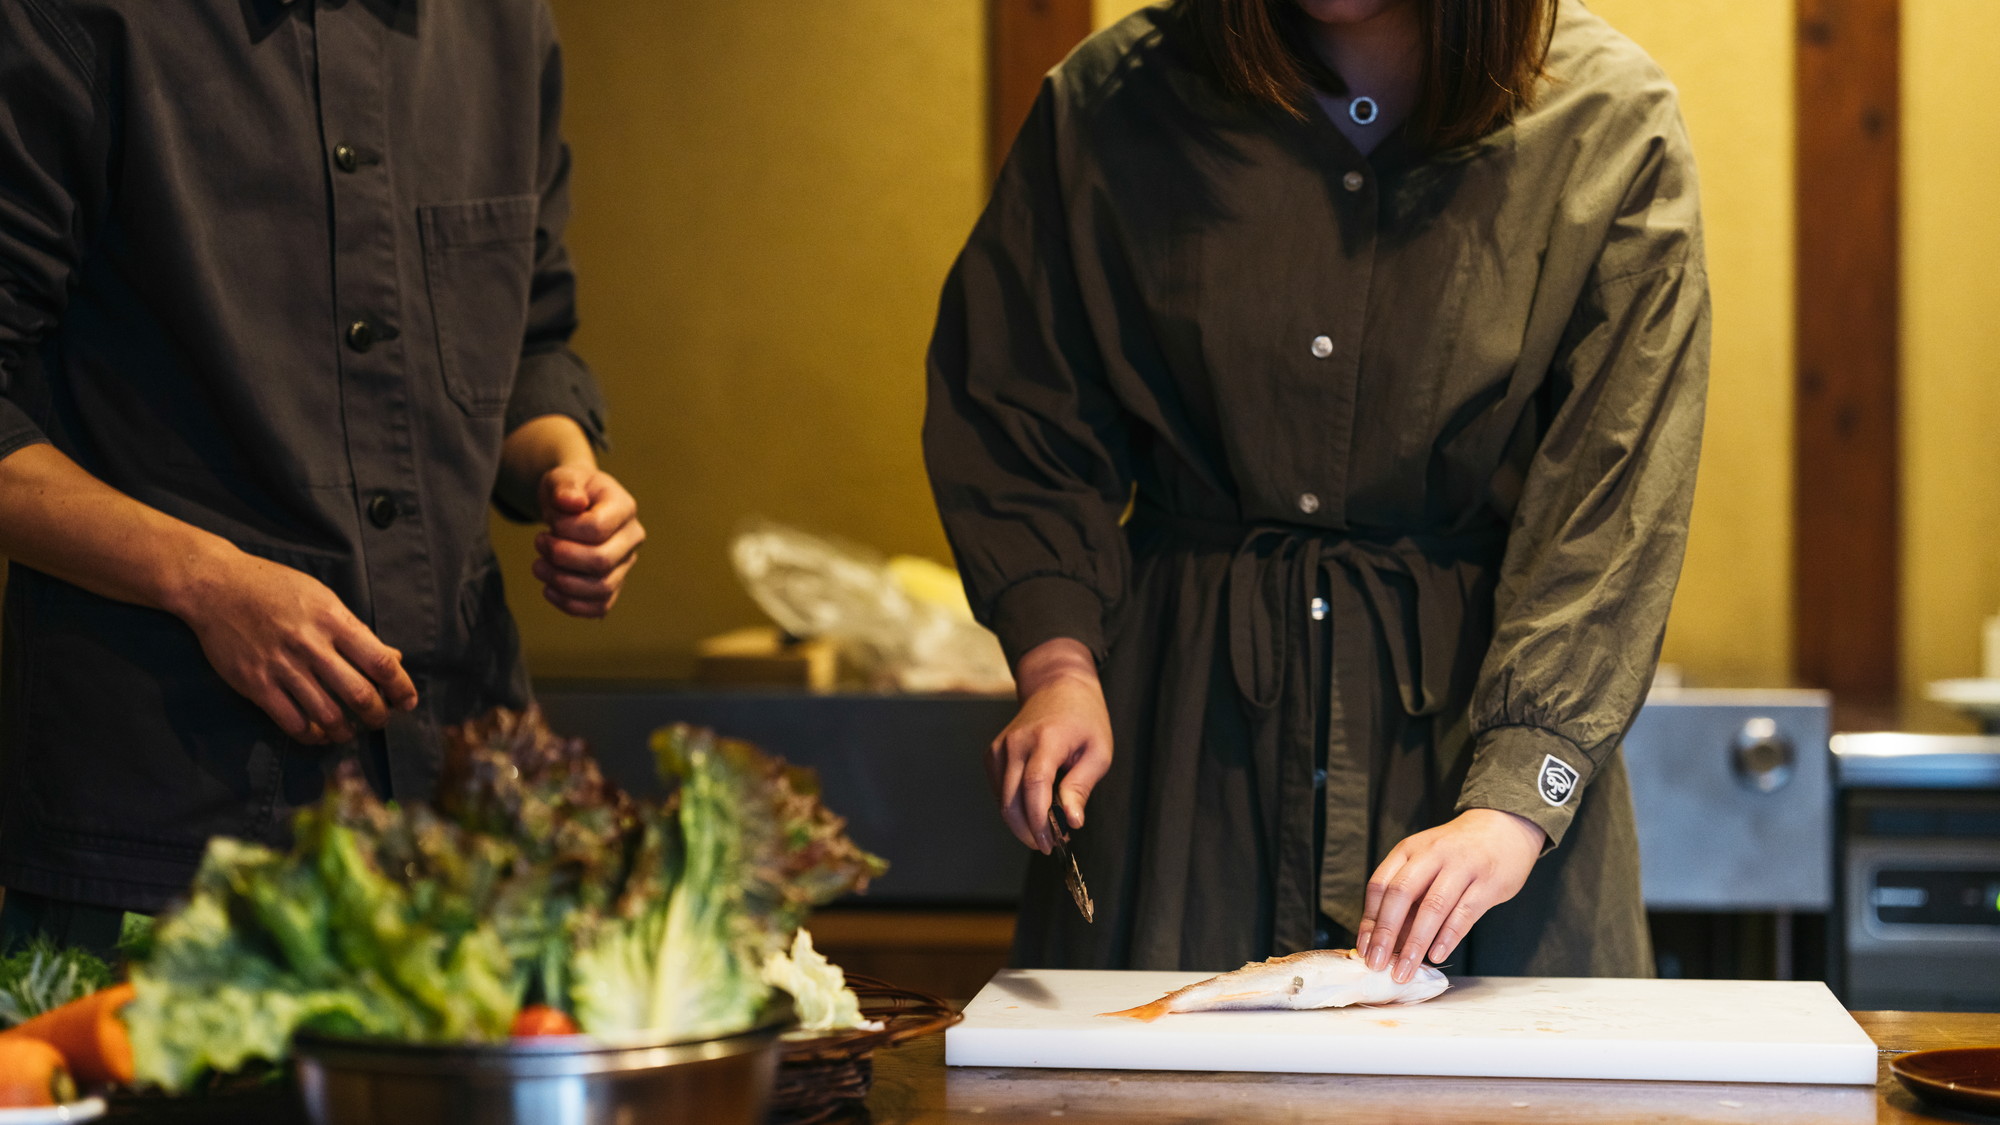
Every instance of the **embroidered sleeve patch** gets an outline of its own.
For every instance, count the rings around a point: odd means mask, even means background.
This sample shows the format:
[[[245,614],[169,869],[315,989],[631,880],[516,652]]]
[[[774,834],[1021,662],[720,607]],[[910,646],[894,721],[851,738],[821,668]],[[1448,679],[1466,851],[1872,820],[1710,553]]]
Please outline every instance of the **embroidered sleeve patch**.
[[[1538,778],[1538,791],[1547,804],[1557,807],[1565,805],[1574,793],[1579,779],[1579,773],[1567,764],[1549,754],[1544,758]]]

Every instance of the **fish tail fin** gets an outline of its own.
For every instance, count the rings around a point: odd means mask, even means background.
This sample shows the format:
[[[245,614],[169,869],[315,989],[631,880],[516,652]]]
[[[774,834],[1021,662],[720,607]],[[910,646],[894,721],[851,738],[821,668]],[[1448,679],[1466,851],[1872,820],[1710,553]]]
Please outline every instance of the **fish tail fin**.
[[[1150,1023],[1171,1012],[1171,997],[1164,997],[1149,1003],[1133,1008],[1114,1012],[1100,1013],[1100,1017],[1124,1017]]]

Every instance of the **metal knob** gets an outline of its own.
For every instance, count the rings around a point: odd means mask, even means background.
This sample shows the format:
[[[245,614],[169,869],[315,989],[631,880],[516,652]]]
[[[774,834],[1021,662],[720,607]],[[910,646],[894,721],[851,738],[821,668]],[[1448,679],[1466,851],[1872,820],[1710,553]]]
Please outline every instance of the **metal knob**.
[[[1795,770],[1797,759],[1796,747],[1789,738],[1780,732],[1775,721],[1767,717],[1755,717],[1746,722],[1732,741],[1730,755],[1732,769],[1739,783],[1759,793],[1773,793],[1784,787],[1790,780]]]

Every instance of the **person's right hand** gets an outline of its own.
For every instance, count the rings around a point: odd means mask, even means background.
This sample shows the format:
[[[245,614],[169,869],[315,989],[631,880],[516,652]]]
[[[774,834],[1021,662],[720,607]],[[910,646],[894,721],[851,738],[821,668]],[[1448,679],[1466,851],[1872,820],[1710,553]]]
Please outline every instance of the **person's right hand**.
[[[228,684],[263,709],[292,739],[311,745],[345,742],[355,737],[352,717],[377,730],[386,724],[391,708],[410,710],[417,704],[416,688],[401,663],[401,653],[380,641],[324,584],[297,570],[238,551],[223,565],[209,569],[200,589],[178,613],[196,633],[209,661]]]
[[[1073,639],[1059,638],[1043,643],[1022,656],[1015,671],[1021,706],[1016,716],[989,747],[988,772],[1006,824],[1025,845],[1047,854],[1054,847],[1048,817],[1061,772],[1060,797],[1069,828],[1081,828],[1088,797],[1112,763],[1112,734],[1108,712],[1094,660],[1087,647]]]

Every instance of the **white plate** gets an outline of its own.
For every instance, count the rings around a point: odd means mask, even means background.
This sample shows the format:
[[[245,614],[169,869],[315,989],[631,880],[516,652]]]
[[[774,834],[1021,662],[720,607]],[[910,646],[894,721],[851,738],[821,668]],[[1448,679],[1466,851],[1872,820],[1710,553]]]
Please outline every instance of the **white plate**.
[[[62,1123],[90,1121],[106,1113],[107,1105],[103,1098],[93,1097],[57,1106],[10,1108],[0,1108],[0,1125],[58,1125]]]

